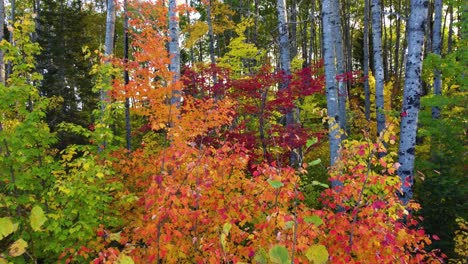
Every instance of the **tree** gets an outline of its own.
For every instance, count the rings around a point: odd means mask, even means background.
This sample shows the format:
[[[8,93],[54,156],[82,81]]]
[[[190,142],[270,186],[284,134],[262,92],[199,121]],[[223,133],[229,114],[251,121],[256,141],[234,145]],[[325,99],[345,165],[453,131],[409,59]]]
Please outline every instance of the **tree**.
[[[336,78],[335,55],[334,51],[335,43],[333,38],[334,34],[336,21],[335,22],[336,17],[333,10],[334,6],[332,0],[324,0],[322,4],[323,42],[322,46],[324,57],[324,64],[326,84],[327,110],[327,115],[329,119],[329,133],[330,155],[330,164],[334,165],[338,157],[338,154],[341,142],[341,138],[339,132],[339,120],[344,117],[339,116],[338,94],[336,82]]]
[[[340,4],[339,0],[333,0],[332,3],[333,7],[332,9],[334,18],[332,19],[334,27],[333,34],[335,59],[338,89],[338,102],[339,120],[337,120],[342,130],[346,132],[346,111],[347,93],[347,89],[345,83],[347,78],[346,77],[344,63],[345,65],[345,60],[343,52],[343,37],[341,24],[340,11]],[[340,135],[344,138],[345,134]]]
[[[365,104],[365,116],[367,121],[370,121],[370,99],[369,78],[368,80],[369,74],[369,0],[363,0],[365,1],[364,8],[364,18],[363,51],[363,68],[364,82]]]
[[[106,29],[105,38],[105,46],[104,55],[109,56],[113,55],[114,46],[115,26],[115,18],[116,14],[115,5],[115,0],[108,0],[107,3]],[[107,91],[101,90],[100,93],[101,107],[102,111],[104,109],[106,104],[105,103],[108,99],[108,95]]]
[[[440,57],[442,46],[441,36],[442,14],[442,0],[435,0],[434,5],[434,19],[432,41],[432,52]],[[434,71],[434,78],[433,91],[435,95],[441,95],[442,87],[442,81],[441,74],[440,70],[436,69]],[[437,107],[432,107],[432,114],[433,118],[440,118],[440,109]]]
[[[420,105],[421,88],[422,84],[421,78],[422,62],[422,50],[424,39],[426,18],[427,19],[428,4],[427,0],[411,0],[410,5],[410,14],[408,24],[408,51],[405,76],[403,103],[401,114],[400,137],[399,149],[398,154],[400,166],[398,170],[398,174],[402,184],[400,196],[401,201],[406,204],[411,200],[413,195],[414,173],[414,167],[416,140],[416,136],[418,125],[418,117]]]
[[[377,127],[377,136],[385,129],[384,101],[384,68],[382,54],[382,40],[381,19],[382,21],[381,12],[381,5],[380,0],[372,0],[371,6],[372,20],[373,49],[374,67],[375,78],[376,82],[375,87],[375,95]]]
[[[0,0],[0,41],[3,40],[4,36],[5,20],[5,9],[4,0]],[[5,83],[5,70],[4,55],[3,51],[0,51],[0,83]]]

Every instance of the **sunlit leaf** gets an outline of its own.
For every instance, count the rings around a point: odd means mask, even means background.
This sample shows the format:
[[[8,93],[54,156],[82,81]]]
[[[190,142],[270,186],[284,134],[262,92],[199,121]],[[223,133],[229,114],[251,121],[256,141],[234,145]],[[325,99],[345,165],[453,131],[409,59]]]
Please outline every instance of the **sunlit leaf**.
[[[329,255],[327,249],[322,245],[312,245],[306,252],[306,256],[308,260],[315,264],[324,264],[328,261]]]
[[[5,218],[0,218],[0,240],[14,232],[16,230],[16,226],[13,223],[9,217],[3,217]]]
[[[41,230],[41,226],[44,224],[47,219],[41,207],[36,205],[36,207],[35,205],[31,211],[30,220],[30,222],[31,226],[34,231],[39,231]]]
[[[279,245],[275,245],[270,249],[269,254],[270,258],[273,263],[281,264],[285,264],[290,263],[290,260],[288,250],[283,246]]]
[[[25,252],[27,247],[28,247],[28,243],[22,239],[19,239],[16,241],[10,246],[9,251],[9,255],[13,257],[16,257],[21,255]]]

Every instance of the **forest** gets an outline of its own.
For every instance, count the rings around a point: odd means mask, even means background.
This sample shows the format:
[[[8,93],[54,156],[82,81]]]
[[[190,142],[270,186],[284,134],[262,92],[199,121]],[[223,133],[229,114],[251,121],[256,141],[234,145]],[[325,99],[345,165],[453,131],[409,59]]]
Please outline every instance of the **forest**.
[[[468,3],[459,0],[19,0],[0,0],[0,264],[19,263],[260,263],[373,263],[468,263],[467,125]]]

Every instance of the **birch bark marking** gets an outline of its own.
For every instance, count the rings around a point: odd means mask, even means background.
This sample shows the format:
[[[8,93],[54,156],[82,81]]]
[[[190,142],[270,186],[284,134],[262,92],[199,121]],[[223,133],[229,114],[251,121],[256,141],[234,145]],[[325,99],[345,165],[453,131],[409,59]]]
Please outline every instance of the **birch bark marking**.
[[[381,26],[381,5],[380,0],[372,0],[371,4],[372,22],[373,48],[373,53],[375,73],[375,93],[377,128],[377,135],[380,135],[381,131],[383,131],[385,127],[385,116],[383,112],[384,108],[384,74],[382,52],[382,42],[381,35],[382,37]]]
[[[173,74],[173,79],[172,81],[175,88],[176,86],[176,82],[178,82],[180,78],[180,56],[179,35],[180,31],[179,26],[179,21],[177,11],[177,0],[169,0],[169,52],[171,59],[169,69]],[[178,109],[180,107],[181,97],[181,91],[174,88],[173,92],[172,90],[171,104],[175,104]]]
[[[433,29],[432,52],[437,55],[441,56],[441,49],[442,45],[441,38],[442,14],[442,0],[434,0],[434,20]],[[434,95],[441,95],[441,91],[442,83],[441,74],[440,70],[436,69],[434,71],[434,85],[433,89]],[[432,107],[432,118],[436,119],[440,117],[440,107]]]
[[[289,76],[291,73],[291,65],[290,50],[289,33],[286,6],[285,0],[277,0],[278,25],[279,31],[279,38],[280,60],[280,67],[286,76],[280,85],[280,89],[287,89],[289,85]],[[300,157],[299,150],[295,149],[291,151],[290,160],[290,165],[296,166],[300,161]],[[294,112],[296,109],[285,114],[286,119],[285,126],[294,125],[296,121],[294,116]]]
[[[336,23],[334,14],[332,0],[323,0],[322,5],[323,44],[324,64],[326,84],[327,110],[329,121],[329,131],[330,153],[330,165],[333,166],[337,160],[341,139],[339,132],[339,125],[337,122],[339,113],[338,110],[338,96],[336,82],[335,60],[334,49],[334,42],[333,37],[335,33],[335,23]],[[332,183],[332,185],[336,185],[339,183]]]
[[[106,29],[105,38],[105,56],[111,56],[113,53],[114,42],[115,28],[115,5],[114,0],[108,0],[107,3]],[[106,101],[108,98],[108,92],[104,90],[101,90],[100,93],[101,107],[101,111],[104,112],[106,105]]]
[[[406,66],[403,103],[402,114],[400,129],[400,136],[399,149],[398,153],[400,166],[398,170],[398,174],[401,180],[402,184],[400,196],[400,200],[405,204],[409,202],[413,195],[415,149],[418,117],[420,105],[420,99],[422,82],[421,78],[422,60],[422,50],[424,41],[425,27],[429,2],[426,0],[411,0],[410,5],[411,9],[408,24],[408,52]]]
[[[338,109],[339,113],[337,121],[343,131],[346,131],[346,112],[347,90],[345,83],[344,61],[343,46],[343,37],[341,23],[340,14],[339,10],[340,10],[339,0],[332,0],[333,22],[333,28],[334,42],[333,46],[335,50],[336,74],[338,75],[336,76],[338,83]],[[344,140],[345,133],[341,135]]]
[[[369,0],[364,0],[365,4],[364,5],[364,24],[363,47],[364,58],[363,65],[363,70],[365,78],[364,81],[365,107],[365,116],[367,121],[369,122],[370,120],[370,93],[368,75],[369,77]]]
[[[5,18],[5,11],[4,0],[0,0],[0,41],[3,40],[4,36]],[[0,83],[6,84],[5,83],[5,72],[4,55],[3,51],[0,51]]]
[[[124,62],[128,64],[129,52],[129,31],[128,33],[129,28],[128,21],[129,23],[128,12],[128,5],[127,0],[124,0],[124,11],[123,9],[124,15]],[[129,152],[131,151],[131,138],[132,140],[131,131],[131,127],[130,104],[130,100],[128,96],[125,99],[125,117],[126,139],[126,147]],[[125,69],[124,74],[124,80],[126,87],[129,83],[129,73],[127,69]]]

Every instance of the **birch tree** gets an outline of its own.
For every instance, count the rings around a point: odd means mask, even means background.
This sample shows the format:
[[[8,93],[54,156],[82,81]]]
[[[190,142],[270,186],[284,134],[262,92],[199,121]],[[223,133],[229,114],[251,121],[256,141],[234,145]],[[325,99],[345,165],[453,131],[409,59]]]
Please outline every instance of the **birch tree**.
[[[322,5],[323,44],[322,46],[324,57],[324,64],[326,84],[327,109],[327,113],[329,120],[329,132],[330,154],[330,164],[333,166],[338,157],[339,148],[341,143],[341,138],[339,132],[338,90],[337,92],[335,60],[334,47],[334,41],[333,37],[335,33],[336,16],[334,14],[333,8],[334,6],[332,0],[323,0]]]
[[[4,0],[0,0],[0,41],[3,40],[4,36],[5,18],[5,11]],[[6,84],[5,83],[5,72],[4,55],[3,51],[0,50],[0,83]]]
[[[364,21],[363,44],[363,73],[366,78],[364,80],[365,107],[365,116],[367,121],[370,121],[370,93],[368,75],[369,77],[369,0],[364,0]]]
[[[346,112],[347,90],[345,84],[344,60],[343,47],[343,37],[341,23],[340,14],[339,10],[340,10],[339,0],[332,0],[332,9],[334,18],[332,20],[334,21],[333,26],[334,27],[333,34],[333,46],[335,51],[335,55],[336,71],[338,83],[338,104],[339,118],[337,121],[343,131],[346,131]]]
[[[401,200],[405,205],[409,202],[413,195],[415,149],[418,117],[420,106],[420,99],[422,82],[421,78],[422,62],[422,52],[424,40],[425,26],[427,18],[428,4],[428,0],[411,0],[410,5],[410,14],[408,24],[408,43],[404,90],[403,104],[401,117],[399,149],[398,153],[400,166],[398,170],[398,174],[401,180],[402,188],[400,195]]]
[[[384,73],[382,51],[382,42],[381,35],[382,37],[381,22],[381,5],[380,0],[372,0],[371,4],[372,22],[373,49],[375,84],[375,95],[376,111],[377,131],[377,135],[380,135],[381,131],[383,131],[385,127],[385,116],[383,112],[384,108]]]
[[[442,46],[441,37],[442,13],[442,0],[434,0],[434,20],[433,29],[432,52],[440,57],[441,51]],[[441,89],[442,83],[441,74],[440,70],[436,69],[434,71],[434,83],[433,87],[435,95],[441,95]],[[432,107],[432,118],[440,118],[440,111],[439,107]]]
[[[111,56],[113,53],[114,42],[115,28],[115,5],[114,0],[108,0],[107,3],[106,29],[105,40],[105,48],[104,52],[106,56]],[[108,96],[108,95],[107,91],[101,90],[100,93],[101,106],[101,110],[104,111],[105,107],[105,101],[107,100]]]
[[[169,55],[171,56],[171,60],[170,64],[169,69],[173,74],[173,84],[180,80],[180,55],[179,36],[180,32],[178,14],[176,9],[177,7],[177,0],[169,0],[169,39],[170,37],[169,44]],[[171,103],[176,105],[178,107],[180,106],[181,96],[181,90],[173,90],[172,93]]]
[[[280,60],[280,69],[284,72],[285,76],[288,76],[291,74],[291,63],[290,46],[287,13],[285,0],[277,0],[278,25],[279,31],[279,38]],[[290,164],[294,166],[300,162],[300,154],[298,149],[291,150],[290,160]],[[294,115],[295,110],[287,112],[285,118],[286,126],[295,124],[296,121]],[[280,89],[287,89],[289,85],[289,81],[288,77],[286,77],[280,85]]]
[[[127,0],[124,0],[124,56],[124,62],[127,63],[129,58],[129,24]],[[126,141],[126,147],[128,151],[131,151],[131,138],[132,140],[131,131],[130,108],[130,100],[128,96],[125,99],[125,119]],[[129,73],[127,69],[125,69],[124,74],[124,79],[125,85],[129,85]]]

